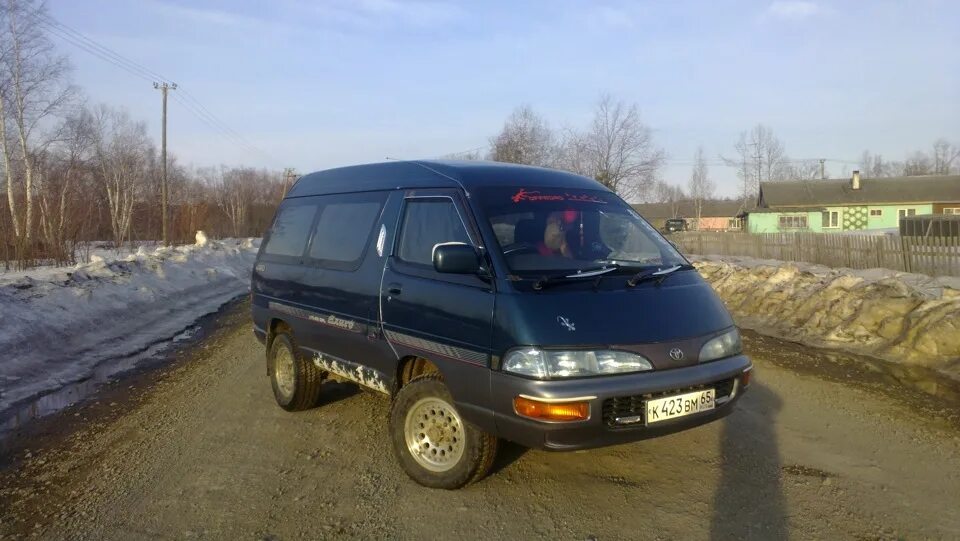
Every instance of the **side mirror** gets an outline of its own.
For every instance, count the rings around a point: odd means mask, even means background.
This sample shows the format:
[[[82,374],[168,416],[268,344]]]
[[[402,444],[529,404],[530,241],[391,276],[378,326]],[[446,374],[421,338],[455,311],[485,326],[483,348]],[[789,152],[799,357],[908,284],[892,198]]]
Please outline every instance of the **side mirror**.
[[[433,249],[433,264],[435,269],[441,273],[460,274],[475,274],[479,272],[480,268],[480,257],[474,247],[463,243],[454,242],[452,243],[443,243],[435,245]]]

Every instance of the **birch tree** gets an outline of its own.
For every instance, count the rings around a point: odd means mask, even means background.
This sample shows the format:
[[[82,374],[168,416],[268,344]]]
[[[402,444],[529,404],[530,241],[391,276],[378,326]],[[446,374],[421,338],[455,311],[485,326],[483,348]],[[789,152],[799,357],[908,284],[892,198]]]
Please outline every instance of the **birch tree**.
[[[0,7],[0,150],[3,156],[4,175],[13,233],[21,252],[30,246],[34,229],[37,158],[43,154],[43,147],[51,141],[44,141],[44,128],[48,128],[50,118],[58,114],[69,101],[75,90],[66,82],[68,67],[67,59],[57,53],[37,20],[47,17],[45,4],[28,0],[4,0]]]
[[[75,239],[81,219],[78,207],[91,201],[88,195],[78,191],[78,185],[87,174],[93,147],[92,118],[88,111],[81,110],[76,114],[66,119],[57,132],[61,135],[44,155],[44,159],[37,160],[36,170],[39,208],[39,230],[43,240],[57,263],[74,263],[73,245],[68,244]]]
[[[145,191],[148,181],[148,164],[153,148],[147,135],[145,122],[133,122],[126,112],[102,105],[94,112],[95,126],[93,137],[100,179],[105,191],[114,246],[119,249],[130,230],[134,204],[139,194]]]
[[[715,184],[709,179],[709,172],[705,156],[703,147],[699,146],[695,152],[694,157],[694,163],[688,186],[688,190],[695,207],[697,229],[700,230],[700,223],[702,215],[703,201],[712,198],[715,188]]]
[[[247,201],[249,193],[249,185],[245,182],[249,176],[247,171],[235,169],[222,171],[221,179],[216,191],[216,200],[219,207],[225,214],[230,222],[233,236],[239,237],[241,226],[245,221],[247,208]]]

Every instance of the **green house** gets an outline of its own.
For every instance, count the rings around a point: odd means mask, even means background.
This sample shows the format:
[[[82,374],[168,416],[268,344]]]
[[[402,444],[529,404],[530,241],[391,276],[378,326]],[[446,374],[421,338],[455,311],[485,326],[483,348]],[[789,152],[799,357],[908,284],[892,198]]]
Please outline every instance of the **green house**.
[[[761,183],[756,209],[749,211],[746,228],[752,233],[791,232],[803,231],[822,232],[869,230],[883,230],[896,231],[901,217],[931,214],[960,214],[960,175],[877,178],[861,178],[857,170],[850,179],[813,180]]]

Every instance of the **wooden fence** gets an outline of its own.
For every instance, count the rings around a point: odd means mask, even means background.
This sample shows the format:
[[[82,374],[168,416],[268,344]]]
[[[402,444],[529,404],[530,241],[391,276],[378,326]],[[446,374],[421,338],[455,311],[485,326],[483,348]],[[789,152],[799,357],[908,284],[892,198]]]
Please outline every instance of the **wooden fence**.
[[[889,235],[860,235],[825,233],[774,233],[760,234],[738,233],[686,232],[668,236],[685,253],[708,255],[748,256],[756,258],[815,263],[832,267],[843,267],[861,269],[877,267],[936,276],[960,276],[960,237],[905,237]]]

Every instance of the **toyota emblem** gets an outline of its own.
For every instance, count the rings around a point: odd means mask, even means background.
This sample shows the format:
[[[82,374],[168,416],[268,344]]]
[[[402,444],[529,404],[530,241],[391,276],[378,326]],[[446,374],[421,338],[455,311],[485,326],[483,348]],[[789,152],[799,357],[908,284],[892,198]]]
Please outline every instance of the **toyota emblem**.
[[[669,351],[669,355],[673,360],[678,361],[682,360],[684,357],[683,351],[679,348],[673,348]]]

